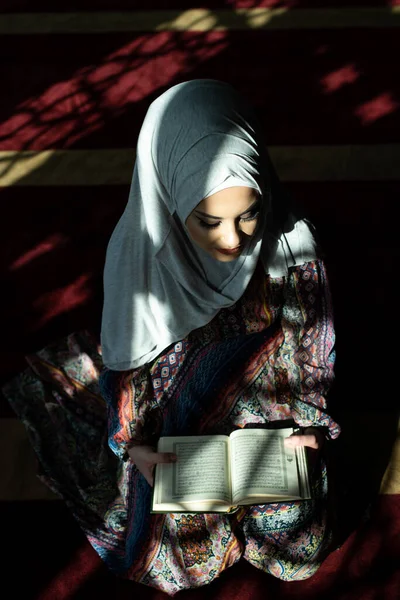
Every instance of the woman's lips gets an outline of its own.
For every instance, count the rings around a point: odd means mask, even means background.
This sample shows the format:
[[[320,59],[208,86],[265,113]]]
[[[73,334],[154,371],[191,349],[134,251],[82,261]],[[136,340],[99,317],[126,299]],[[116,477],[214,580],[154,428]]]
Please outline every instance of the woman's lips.
[[[225,249],[217,248],[217,251],[221,252],[223,254],[228,255],[232,255],[237,254],[241,251],[242,247],[240,246],[237,247],[232,249]]]

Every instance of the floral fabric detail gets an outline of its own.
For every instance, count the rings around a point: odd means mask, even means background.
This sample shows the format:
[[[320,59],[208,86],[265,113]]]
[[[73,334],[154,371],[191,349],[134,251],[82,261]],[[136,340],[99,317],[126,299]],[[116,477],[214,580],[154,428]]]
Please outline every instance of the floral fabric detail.
[[[299,502],[269,504],[242,508],[232,515],[206,514],[151,514],[151,488],[125,453],[130,443],[156,444],[160,435],[228,433],[239,427],[253,427],[277,421],[293,420],[301,426],[323,426],[332,439],[341,431],[327,411],[326,395],[333,380],[334,336],[332,309],[325,269],[321,260],[293,268],[287,278],[271,279],[259,268],[242,298],[232,307],[221,310],[211,322],[168,348],[151,364],[124,373],[102,369],[101,350],[91,336],[85,333],[72,335],[27,358],[30,368],[7,386],[3,392],[25,425],[41,466],[41,478],[64,499],[95,549],[114,573],[155,587],[172,595],[180,590],[209,583],[225,569],[243,557],[257,567],[284,580],[304,579],[315,572],[328,551],[331,534],[327,525],[327,474],[323,461],[312,480],[312,499]]]

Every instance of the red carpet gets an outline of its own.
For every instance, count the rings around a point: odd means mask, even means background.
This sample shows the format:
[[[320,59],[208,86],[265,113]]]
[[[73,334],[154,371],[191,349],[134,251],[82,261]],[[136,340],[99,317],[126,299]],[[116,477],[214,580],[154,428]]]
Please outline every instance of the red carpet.
[[[220,78],[232,83],[254,104],[264,125],[269,145],[287,151],[287,185],[296,198],[305,205],[321,234],[334,295],[338,341],[337,381],[332,396],[332,411],[345,427],[342,438],[335,447],[341,489],[346,493],[337,509],[345,538],[342,548],[331,555],[314,578],[304,582],[282,583],[241,562],[207,588],[179,593],[179,599],[254,600],[268,599],[397,600],[400,596],[400,471],[388,494],[377,494],[397,434],[399,407],[396,381],[399,332],[397,298],[399,171],[390,165],[398,165],[400,142],[400,21],[399,3],[374,0],[352,0],[354,18],[340,11],[346,25],[318,26],[329,9],[348,10],[347,0],[205,0],[196,5],[185,1],[88,0],[52,3],[48,0],[0,0],[0,82],[0,197],[3,209],[0,245],[2,338],[0,384],[24,367],[24,354],[72,331],[88,327],[98,330],[101,310],[101,276],[107,240],[126,202],[129,185],[118,161],[114,167],[116,178],[100,185],[85,180],[92,158],[105,149],[132,149],[132,163],[137,135],[149,102],[166,88],[177,82],[198,77]],[[166,595],[135,584],[116,580],[105,568],[61,502],[24,499],[1,500],[4,555],[2,563],[4,587],[25,600],[138,598],[160,600]],[[243,14],[223,31],[157,31],[139,26],[93,33],[100,12],[152,11],[161,23],[167,21],[165,9],[186,11],[200,6],[210,11],[240,8],[287,9],[288,13],[271,12],[271,30],[249,27]],[[328,178],[322,167],[330,162],[330,150],[337,148],[344,165],[355,146],[368,146],[378,161],[383,145],[394,157],[384,172],[353,176],[350,165],[345,177]],[[46,13],[78,13],[79,33],[70,33],[67,18],[61,32],[36,32]],[[292,158],[320,146],[324,159],[302,178],[290,177]],[[84,163],[74,162],[81,179],[80,185],[65,185],[68,162],[77,150],[90,150]],[[388,26],[358,26],[356,22],[376,7],[392,18]],[[4,31],[11,12],[25,19],[13,35]],[[0,419],[15,418],[4,399],[0,398]],[[294,11],[309,11],[305,24],[289,18]],[[70,152],[61,156],[45,152],[65,149]],[[363,521],[368,502],[372,502],[369,517]],[[57,173],[63,171],[63,184],[57,183]],[[223,25],[224,12],[216,20]]]

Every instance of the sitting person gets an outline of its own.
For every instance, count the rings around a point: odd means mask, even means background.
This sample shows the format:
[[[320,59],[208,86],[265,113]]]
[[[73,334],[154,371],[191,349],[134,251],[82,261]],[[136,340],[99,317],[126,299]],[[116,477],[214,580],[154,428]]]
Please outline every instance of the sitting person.
[[[273,170],[255,114],[228,84],[211,80],[193,80],[172,87],[151,104],[140,132],[129,202],[110,240],[105,264],[101,351],[88,335],[75,335],[29,358],[32,370],[7,387],[6,395],[26,425],[41,464],[41,478],[63,497],[99,555],[116,574],[157,588],[172,595],[180,590],[207,584],[242,557],[256,567],[288,582],[312,577],[329,552],[332,535],[328,507],[328,481],[322,443],[339,435],[340,428],[327,413],[326,396],[333,378],[334,340],[332,309],[327,278],[310,223],[296,215]],[[243,507],[231,514],[151,514],[151,498],[155,464],[176,460],[173,455],[156,451],[157,440],[164,435],[228,434],[238,428],[257,426],[292,419],[304,432],[290,437],[286,444],[308,446],[312,455],[311,499]]]

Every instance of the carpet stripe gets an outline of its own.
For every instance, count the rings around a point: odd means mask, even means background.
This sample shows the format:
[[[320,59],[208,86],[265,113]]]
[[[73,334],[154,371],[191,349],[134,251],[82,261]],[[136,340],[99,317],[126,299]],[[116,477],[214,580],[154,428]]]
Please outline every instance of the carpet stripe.
[[[21,501],[32,500],[50,500],[59,499],[36,477],[36,462],[35,455],[31,446],[24,427],[22,423],[15,418],[0,418],[0,462],[2,475],[0,486],[0,501],[13,501],[17,500]]]
[[[98,150],[48,150],[41,152],[0,152],[0,186],[79,186],[118,185],[130,183],[134,161],[135,153],[133,149],[100,149]],[[400,144],[383,144],[379,145],[308,146],[273,146],[268,149],[282,181],[397,181],[400,177]]]
[[[67,0],[58,0],[56,4],[53,0],[35,0],[34,4],[31,0],[1,0],[0,13],[11,13],[32,12],[36,13],[51,12],[61,13],[75,11],[93,12],[104,11],[128,11],[149,10],[149,0]],[[308,8],[347,8],[350,3],[352,8],[359,7],[363,8],[370,7],[395,6],[399,4],[400,0],[351,0],[351,4],[348,0],[257,0],[257,8],[270,8],[277,4],[281,7],[291,9],[295,6],[296,11]],[[252,0],[201,0],[201,7],[214,10],[226,9],[227,3],[231,9],[248,7]],[[185,10],[188,6],[188,0],[152,0],[151,5],[152,10],[165,10],[166,6],[171,10]]]
[[[120,31],[138,32],[143,31],[195,31],[199,32],[212,31],[270,29],[315,29],[326,28],[330,29],[357,28],[391,28],[400,26],[400,6],[391,7],[345,8],[329,8],[293,10],[286,8],[245,8],[233,10],[213,10],[205,8],[197,8],[184,11],[168,10],[160,11],[108,12],[35,13],[5,14],[0,15],[0,33],[4,35],[62,33],[102,33]]]
[[[383,478],[381,486],[381,493],[386,494],[396,494],[400,493],[400,419],[399,422],[399,426],[397,438],[394,446],[392,452],[391,458]]]

